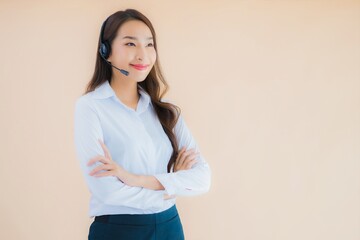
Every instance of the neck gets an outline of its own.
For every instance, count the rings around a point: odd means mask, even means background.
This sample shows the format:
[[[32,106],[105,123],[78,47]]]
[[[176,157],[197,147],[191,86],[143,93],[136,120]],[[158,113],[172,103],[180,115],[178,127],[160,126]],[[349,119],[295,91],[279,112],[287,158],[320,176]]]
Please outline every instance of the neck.
[[[138,89],[137,82],[124,76],[119,75],[122,73],[115,73],[115,75],[113,71],[112,79],[110,84],[114,91],[116,95],[120,100],[123,103],[129,107],[136,109],[137,104],[140,96],[138,92]]]

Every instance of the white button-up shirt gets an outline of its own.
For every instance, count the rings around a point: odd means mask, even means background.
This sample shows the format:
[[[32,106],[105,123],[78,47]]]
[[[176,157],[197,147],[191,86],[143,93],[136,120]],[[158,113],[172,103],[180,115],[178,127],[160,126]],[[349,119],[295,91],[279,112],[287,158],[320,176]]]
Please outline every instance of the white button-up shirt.
[[[139,88],[140,98],[136,110],[130,108],[121,102],[107,80],[93,91],[78,98],[75,105],[74,132],[74,137],[77,157],[80,163],[80,167],[91,195],[89,207],[89,217],[110,214],[145,214],[161,212],[175,205],[176,198],[164,200],[164,194],[180,196],[191,196],[204,193],[209,190],[211,179],[211,169],[201,154],[197,158],[197,163],[190,169],[167,173],[167,166],[172,153],[171,143],[163,129],[153,108],[150,97],[143,89]],[[105,155],[97,139],[102,140],[109,150],[113,160],[129,172],[141,175],[151,175],[157,178],[166,190],[154,190],[138,187],[127,186],[114,176],[95,177],[88,174],[102,162],[97,162],[91,166],[86,166],[90,159],[98,155]],[[188,149],[195,148],[199,153],[199,148],[186,125],[181,114],[174,130],[180,148],[184,147]]]

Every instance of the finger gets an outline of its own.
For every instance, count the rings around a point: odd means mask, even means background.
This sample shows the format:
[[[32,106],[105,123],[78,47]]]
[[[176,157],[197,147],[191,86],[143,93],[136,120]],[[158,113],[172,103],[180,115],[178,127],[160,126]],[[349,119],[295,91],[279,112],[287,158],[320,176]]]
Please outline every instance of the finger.
[[[108,171],[100,173],[99,173],[93,176],[96,177],[102,177],[109,176],[113,176],[116,174],[112,171]]]
[[[182,165],[185,158],[184,153],[185,152],[183,152],[179,154],[177,158],[175,164],[179,167],[177,168],[181,168]]]
[[[185,147],[182,147],[179,151],[177,155],[177,158],[176,158],[174,166],[177,166],[179,162],[179,160],[181,157],[181,156],[185,150]]]
[[[190,152],[192,150],[187,150],[189,151],[182,151],[180,155],[178,157],[177,161],[179,166],[182,167],[183,164],[185,159]]]
[[[180,156],[179,161],[179,165],[181,166],[183,165],[185,160],[189,155],[193,154],[195,150],[193,149],[191,149],[186,151]]]
[[[197,158],[200,154],[197,152],[193,152],[195,153],[192,153],[185,158],[184,163],[187,161],[193,160]]]
[[[185,169],[191,169],[192,167],[197,161],[194,159],[195,160],[188,161],[186,164]]]
[[[186,148],[184,147],[182,147],[179,151],[177,157],[178,158],[185,152]]]
[[[99,161],[105,164],[110,162],[109,161],[109,160],[103,156],[101,155],[99,155],[91,159],[90,160],[87,164],[89,166],[93,164],[98,161]]]
[[[171,199],[176,198],[176,195],[171,195],[165,194],[164,196],[164,200],[168,200]]]
[[[195,153],[196,153],[195,149],[190,149],[183,153],[184,157],[185,155],[185,159],[186,157]]]
[[[197,161],[196,159],[199,154],[198,152],[193,152],[191,153],[185,157],[185,159],[179,164],[182,164],[177,167],[177,171],[182,170],[187,170],[191,168]]]
[[[106,158],[112,159],[111,158],[110,152],[106,146],[102,141],[103,140],[99,139],[98,140],[104,152]]]
[[[187,168],[186,167],[189,162],[190,162],[195,160],[196,162],[196,159],[199,154],[200,153],[194,152],[187,156],[186,157],[183,162],[183,167]]]
[[[179,152],[179,154],[185,152],[186,148],[184,147],[182,147]]]
[[[94,175],[100,171],[103,170],[112,170],[113,168],[114,167],[108,164],[105,165],[103,164],[93,169],[89,174],[90,175]]]
[[[178,170],[175,171],[186,170],[191,169],[193,165],[197,163],[198,161],[195,159],[189,159],[185,160],[182,166],[176,169]]]

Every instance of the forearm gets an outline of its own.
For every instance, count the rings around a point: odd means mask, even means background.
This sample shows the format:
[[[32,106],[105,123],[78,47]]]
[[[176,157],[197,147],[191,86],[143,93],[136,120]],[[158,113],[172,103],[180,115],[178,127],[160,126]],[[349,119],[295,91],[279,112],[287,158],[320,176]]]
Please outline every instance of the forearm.
[[[153,190],[165,190],[164,186],[153,176],[145,175],[138,175],[138,186],[141,187]]]
[[[155,190],[165,190],[164,186],[153,176],[145,175],[138,175],[127,172],[123,172],[122,177],[124,183],[130,186],[146,188],[146,189]],[[176,195],[172,195],[164,194],[164,200],[168,200],[173,198],[177,196]]]
[[[147,188],[147,189],[156,190],[165,190],[164,186],[153,176],[145,175],[137,175],[124,170],[119,172],[118,177],[124,183],[129,186]]]

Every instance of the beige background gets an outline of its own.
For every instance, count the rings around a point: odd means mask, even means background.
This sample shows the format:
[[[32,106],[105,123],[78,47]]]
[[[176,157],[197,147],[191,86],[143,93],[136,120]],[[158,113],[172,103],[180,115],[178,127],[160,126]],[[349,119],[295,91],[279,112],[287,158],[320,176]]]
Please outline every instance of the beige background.
[[[74,102],[80,96],[91,76],[94,66],[97,40],[102,21],[113,12],[127,8],[136,8],[149,17],[157,30],[160,60],[171,89],[167,96],[181,107],[185,118],[213,171],[211,191],[207,194],[191,198],[179,198],[178,204],[187,240],[245,239],[250,240],[360,240],[360,1],[273,0],[261,1],[104,1],[96,0],[38,1],[0,0],[0,81],[1,133],[0,188],[0,239],[43,240],[86,239],[91,219],[87,217],[89,194],[75,156],[73,137],[73,120]]]

